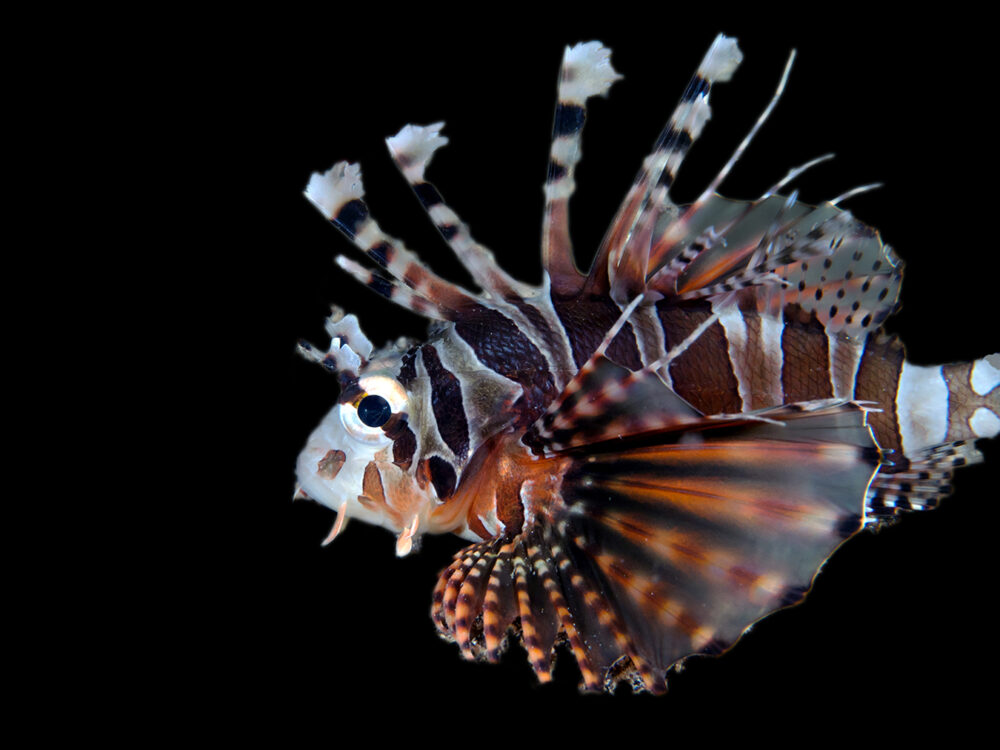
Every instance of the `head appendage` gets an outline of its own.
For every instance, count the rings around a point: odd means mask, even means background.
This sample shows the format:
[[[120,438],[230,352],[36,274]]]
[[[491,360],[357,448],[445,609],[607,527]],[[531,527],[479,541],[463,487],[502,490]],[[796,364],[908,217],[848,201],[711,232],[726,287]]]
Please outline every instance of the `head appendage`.
[[[361,330],[357,317],[353,314],[345,315],[343,310],[334,306],[332,312],[325,322],[325,330],[331,338],[329,348],[325,353],[310,343],[303,341],[298,342],[298,351],[304,358],[318,363],[328,370],[338,375],[342,383],[357,380],[361,370],[370,358],[373,350],[373,344]]]

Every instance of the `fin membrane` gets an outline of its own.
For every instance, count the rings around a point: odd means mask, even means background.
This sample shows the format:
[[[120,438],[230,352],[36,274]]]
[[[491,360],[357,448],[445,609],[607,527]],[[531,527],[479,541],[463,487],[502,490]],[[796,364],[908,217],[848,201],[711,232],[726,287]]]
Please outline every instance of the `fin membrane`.
[[[872,482],[866,502],[866,522],[878,522],[897,518],[902,512],[933,509],[952,492],[951,482],[955,468],[983,461],[982,454],[975,448],[974,441],[957,441],[927,448],[909,458],[909,465],[905,470],[894,473],[879,473]]]
[[[903,264],[873,230],[857,221],[850,214],[829,203],[814,207],[775,195],[754,203],[732,201],[716,196],[706,202],[690,220],[686,235],[676,242],[659,267],[650,271],[649,288],[680,299],[708,298],[752,287],[761,299],[760,310],[770,307],[764,302],[780,294],[780,305],[797,304],[807,312],[814,312],[830,333],[843,332],[858,339],[875,329],[897,307]]]
[[[461,553],[440,578],[433,614],[441,634],[458,641],[466,657],[498,658],[507,627],[518,620],[531,665],[544,682],[551,674],[553,649],[562,633],[579,664],[586,690],[612,689],[622,679],[653,692],[664,692],[666,670],[688,655],[725,651],[755,621],[802,598],[822,563],[844,539],[862,527],[866,492],[880,460],[860,405],[842,402],[820,402],[772,408],[743,424],[703,418],[686,429],[667,431],[651,444],[649,434],[636,442],[627,437],[567,450],[559,460],[563,472],[558,496],[524,493],[527,523],[515,537],[474,545]]]

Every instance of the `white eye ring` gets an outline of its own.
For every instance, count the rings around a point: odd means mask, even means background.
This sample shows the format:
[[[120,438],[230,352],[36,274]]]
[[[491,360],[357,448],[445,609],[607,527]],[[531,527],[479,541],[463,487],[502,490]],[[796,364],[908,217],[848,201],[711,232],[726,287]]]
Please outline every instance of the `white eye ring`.
[[[393,378],[379,375],[361,378],[358,385],[367,396],[379,396],[387,402],[393,414],[403,411],[408,403],[405,389]],[[357,406],[351,403],[340,404],[340,414],[342,423],[346,431],[352,438],[368,444],[388,444],[392,441],[386,436],[381,426],[371,426],[363,422],[359,416]]]

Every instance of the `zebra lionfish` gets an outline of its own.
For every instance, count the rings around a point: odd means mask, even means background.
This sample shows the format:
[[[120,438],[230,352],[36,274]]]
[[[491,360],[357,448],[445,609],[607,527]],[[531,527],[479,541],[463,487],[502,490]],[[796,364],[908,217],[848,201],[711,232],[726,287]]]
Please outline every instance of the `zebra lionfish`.
[[[401,341],[376,350],[355,318],[337,309],[327,322],[328,352],[302,342],[300,352],[338,376],[339,402],[314,431],[297,460],[298,497],[310,498],[338,511],[329,543],[352,517],[392,530],[400,557],[415,550],[422,534],[451,532],[470,542],[440,574],[430,613],[441,635],[457,643],[464,658],[497,661],[511,636],[522,640],[538,680],[550,680],[556,645],[565,643],[579,664],[585,690],[613,689],[621,681],[658,694],[666,689],[666,671],[692,653],[722,653],[758,619],[803,599],[819,567],[846,538],[910,512],[932,508],[949,492],[953,468],[982,459],[973,442],[1000,432],[1000,353],[967,363],[928,367],[908,363],[901,343],[880,326],[897,305],[903,265],[878,234],[838,205],[846,196],[812,207],[781,191],[816,160],[793,170],[754,202],[726,200],[715,192],[770,113],[785,86],[794,52],[767,109],[713,181],[690,205],[675,205],[669,191],[685,157],[709,118],[712,85],[729,80],[743,58],[735,39],[716,37],[612,221],[588,274],[576,270],[569,238],[568,215],[588,98],[603,95],[618,78],[607,49],[594,41],[565,49],[545,193],[542,286],[527,286],[503,272],[424,175],[435,152],[446,143],[441,124],[406,127],[387,141],[392,157],[450,247],[482,291],[470,292],[433,274],[401,242],[386,235],[368,212],[359,166],[342,162],[311,178],[305,196],[380,268],[376,271],[339,256],[339,267],[390,301],[433,321],[427,342]]]

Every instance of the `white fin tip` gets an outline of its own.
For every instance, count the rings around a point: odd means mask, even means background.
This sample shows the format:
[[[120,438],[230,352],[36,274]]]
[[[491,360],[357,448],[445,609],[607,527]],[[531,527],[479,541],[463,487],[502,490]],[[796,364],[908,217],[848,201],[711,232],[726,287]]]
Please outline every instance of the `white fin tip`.
[[[364,194],[360,165],[341,161],[325,172],[313,174],[304,192],[307,199],[329,219],[333,219],[342,207],[351,200],[360,199]]]
[[[583,105],[588,97],[603,96],[617,80],[623,78],[613,68],[610,62],[611,51],[598,41],[580,43],[565,49],[563,60],[563,70],[560,79],[558,94],[560,101]]]
[[[424,173],[436,150],[448,144],[448,138],[439,134],[445,125],[443,121],[424,126],[409,124],[403,127],[397,134],[386,139],[387,146],[408,180],[412,182],[424,182]]]
[[[743,60],[743,55],[737,44],[737,39],[720,34],[715,39],[702,61],[697,71],[700,76],[711,82],[726,82],[730,80],[734,72]]]
[[[940,366],[918,366],[904,361],[899,381],[896,402],[901,441],[904,454],[911,455],[924,448],[945,443],[948,428],[949,390]]]

